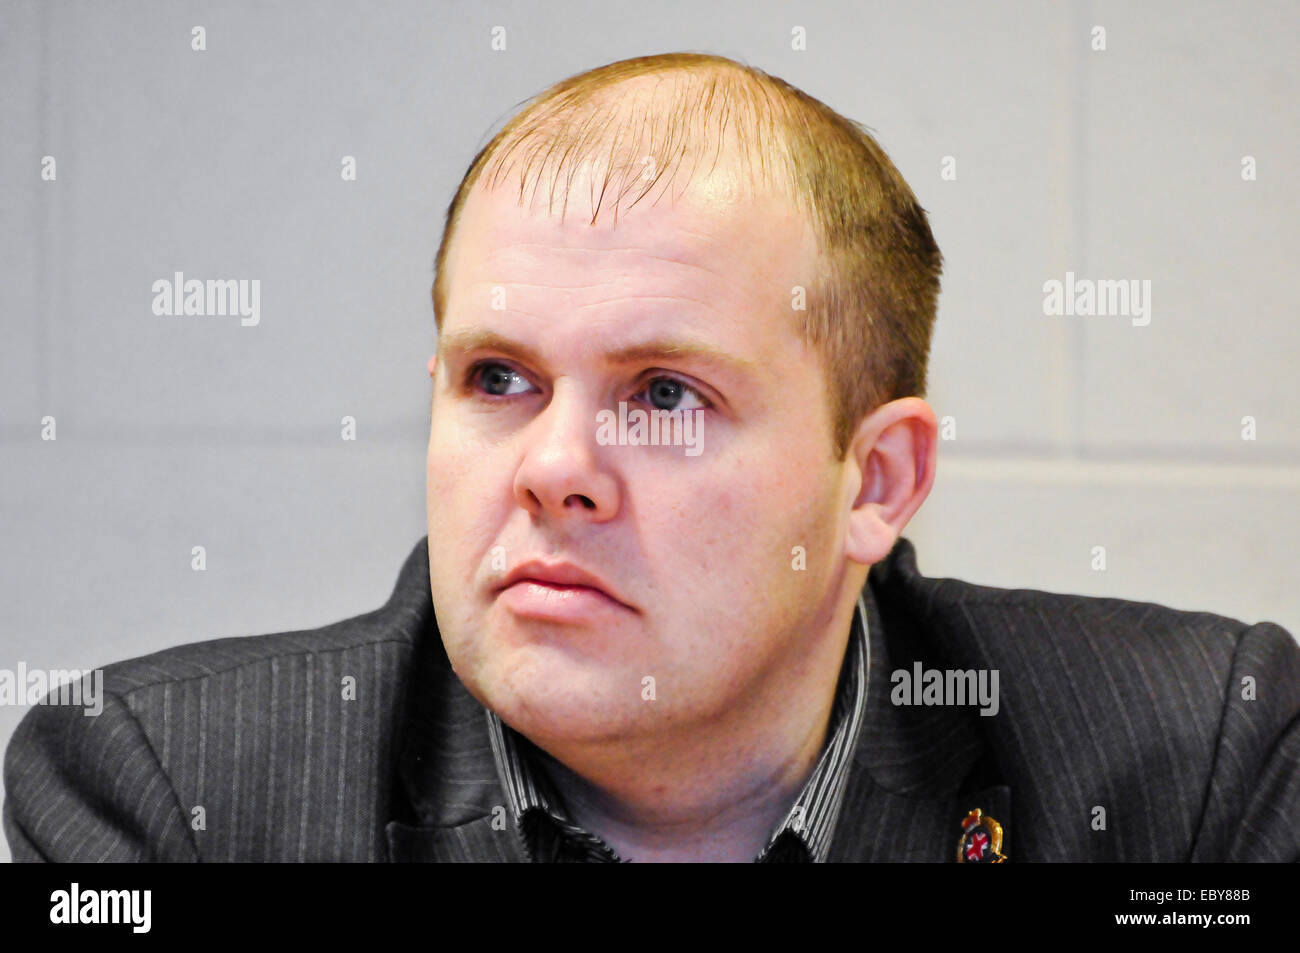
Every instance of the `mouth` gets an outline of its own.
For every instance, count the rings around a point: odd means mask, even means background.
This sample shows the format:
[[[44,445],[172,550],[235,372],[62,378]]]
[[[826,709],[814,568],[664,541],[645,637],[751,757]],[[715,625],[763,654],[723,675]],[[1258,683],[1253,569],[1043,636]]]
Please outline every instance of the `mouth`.
[[[610,587],[593,575],[571,564],[542,564],[534,562],[520,565],[508,575],[497,591],[497,596],[508,610],[518,617],[553,622],[583,623],[637,610],[612,592]]]

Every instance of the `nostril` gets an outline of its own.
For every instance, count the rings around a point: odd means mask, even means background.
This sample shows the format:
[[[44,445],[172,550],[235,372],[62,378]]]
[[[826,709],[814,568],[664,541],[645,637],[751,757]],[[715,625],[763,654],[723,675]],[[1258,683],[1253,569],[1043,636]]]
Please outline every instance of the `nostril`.
[[[588,496],[575,494],[566,498],[565,503],[567,507],[569,501],[576,499],[588,510],[594,509],[596,508],[594,503]]]

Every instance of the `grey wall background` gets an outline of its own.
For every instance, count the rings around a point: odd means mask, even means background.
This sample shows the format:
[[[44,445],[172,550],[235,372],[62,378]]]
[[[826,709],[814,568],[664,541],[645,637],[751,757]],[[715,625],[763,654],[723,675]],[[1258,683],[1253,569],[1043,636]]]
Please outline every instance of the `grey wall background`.
[[[1300,629],[1296,539],[1300,532],[1300,417],[1294,371],[1300,340],[1296,309],[1296,3],[916,2],[396,3],[4,2],[0,2],[0,496],[0,667],[84,668],[194,640],[318,626],[378,606],[424,527],[423,500],[433,258],[446,204],[472,156],[520,101],[566,75],[627,56],[680,49],[721,53],[769,70],[871,127],[928,210],[947,263],[928,395],[939,414],[955,419],[932,497],[908,529],[924,572],[984,583],[1136,598]],[[173,274],[261,279],[261,324],[243,328],[237,317],[155,317],[151,284]],[[1152,319],[1044,316],[1042,284],[1069,270],[1080,277],[1150,279]],[[26,709],[0,706],[0,745]],[[194,545],[207,547],[207,571],[190,570]],[[342,416],[357,418],[357,440],[340,439]],[[57,441],[40,439],[44,416],[57,418]],[[339,176],[346,155],[357,157],[357,181]],[[192,27],[206,28],[206,51],[191,50]],[[1242,157],[1256,157],[1257,180],[1242,180]],[[41,180],[44,155],[56,158],[57,180]],[[1242,440],[1242,417],[1256,418],[1257,440]],[[943,156],[956,158],[957,180],[940,177]],[[1106,28],[1106,50],[1092,50],[1093,26]],[[1107,569],[1093,570],[1093,546],[1106,547]],[[792,50],[793,28],[806,29],[807,50]],[[505,27],[506,50],[490,47],[495,26]]]

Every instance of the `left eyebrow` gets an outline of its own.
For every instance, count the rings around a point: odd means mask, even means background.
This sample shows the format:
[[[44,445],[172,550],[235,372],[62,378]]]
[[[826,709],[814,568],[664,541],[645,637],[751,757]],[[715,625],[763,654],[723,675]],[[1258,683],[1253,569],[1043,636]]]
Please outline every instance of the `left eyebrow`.
[[[691,359],[722,366],[729,366],[750,373],[757,373],[760,369],[753,362],[718,349],[702,342],[686,339],[659,338],[626,346],[606,355],[608,362],[617,364],[648,363],[662,358],[673,359]]]

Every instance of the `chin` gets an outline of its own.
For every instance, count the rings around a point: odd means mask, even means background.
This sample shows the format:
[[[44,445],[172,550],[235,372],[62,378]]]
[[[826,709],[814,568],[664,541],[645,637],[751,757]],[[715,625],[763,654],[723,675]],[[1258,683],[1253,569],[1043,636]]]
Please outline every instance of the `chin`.
[[[470,691],[514,729],[536,740],[550,739],[577,742],[606,740],[624,735],[649,713],[652,703],[640,699],[640,676],[623,673],[550,647],[533,645],[520,647],[480,670],[478,683]]]

